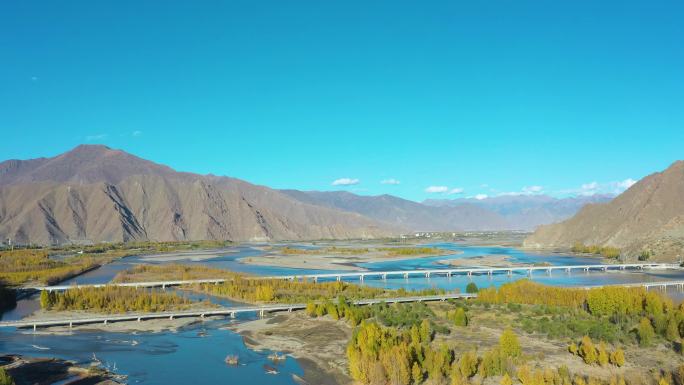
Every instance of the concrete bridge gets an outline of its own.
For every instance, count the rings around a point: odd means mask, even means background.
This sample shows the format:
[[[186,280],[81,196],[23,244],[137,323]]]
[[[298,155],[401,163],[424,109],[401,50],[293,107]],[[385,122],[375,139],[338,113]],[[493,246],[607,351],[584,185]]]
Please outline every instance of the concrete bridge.
[[[668,287],[674,287],[681,291],[684,291],[684,281],[666,281],[650,282],[631,284],[626,284],[618,285],[616,286],[631,287],[640,287],[638,286],[644,287],[648,290],[652,288],[663,290],[667,290]]]
[[[23,287],[24,290],[35,290],[40,291],[44,290],[51,291],[60,291],[77,288],[93,288],[109,286],[124,287],[147,288],[154,288],[158,287],[163,288],[177,286],[196,284],[216,284],[225,282],[227,279],[217,278],[215,279],[180,280],[168,281],[133,282],[127,283],[114,283],[71,285],[38,286],[31,286]]]
[[[553,271],[563,271],[569,273],[574,270],[587,272],[592,271],[625,270],[662,269],[678,269],[681,267],[677,264],[655,263],[634,263],[630,264],[607,264],[573,265],[531,266],[520,266],[496,268],[468,268],[446,269],[405,270],[391,271],[371,271],[336,273],[293,275],[279,276],[255,277],[258,279],[286,279],[290,280],[303,279],[312,280],[315,282],[321,279],[335,280],[340,281],[345,278],[352,279],[357,279],[362,281],[366,278],[378,278],[382,279],[393,278],[403,278],[407,279],[411,277],[422,276],[429,278],[433,276],[443,276],[450,277],[456,275],[464,275],[468,276],[477,275],[491,275],[499,273],[503,273],[511,275],[515,272],[522,273],[529,275],[536,271],[542,271],[549,274]]]
[[[569,273],[574,270],[579,271],[635,270],[652,269],[680,269],[679,264],[653,263],[634,263],[632,264],[603,264],[581,265],[531,266],[521,266],[498,268],[468,268],[446,269],[405,270],[389,271],[369,271],[334,273],[293,275],[271,276],[244,276],[249,279],[284,279],[288,280],[305,279],[316,282],[320,280],[330,280],[357,279],[362,282],[366,278],[377,278],[381,279],[394,278],[406,278],[423,276],[427,278],[434,276],[443,276],[450,277],[456,275],[491,275],[503,273],[510,276],[515,272],[531,275],[538,270],[549,274],[553,271],[563,271]],[[196,284],[216,284],[226,282],[225,278],[143,282],[72,285],[40,286],[27,287],[23,289],[34,290],[60,291],[77,288],[113,286],[147,288],[178,286]]]
[[[255,313],[262,317],[267,313],[276,312],[301,310],[306,308],[306,304],[282,304],[258,306],[227,307],[180,311],[155,312],[151,313],[135,313],[119,315],[96,315],[88,317],[70,317],[30,321],[31,320],[5,321],[0,322],[0,327],[31,328],[35,330],[39,327],[69,326],[100,323],[106,325],[113,322],[134,321],[140,322],[144,320],[159,319],[171,319],[189,317],[229,316],[233,318],[242,313]],[[403,303],[414,302],[445,301],[449,299],[468,299],[475,298],[477,294],[452,293],[429,296],[419,296],[388,298],[365,299],[350,302],[355,305],[370,305],[380,303]]]

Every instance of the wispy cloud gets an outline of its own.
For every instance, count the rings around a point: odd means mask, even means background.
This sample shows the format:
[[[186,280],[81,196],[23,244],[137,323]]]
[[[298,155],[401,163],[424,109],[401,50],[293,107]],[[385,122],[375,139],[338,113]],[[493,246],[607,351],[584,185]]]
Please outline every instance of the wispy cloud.
[[[590,196],[598,194],[620,194],[638,182],[631,178],[624,179],[626,180],[599,183],[601,182],[594,181],[582,184],[580,187],[557,191],[562,194],[586,196]]]
[[[447,186],[430,186],[426,188],[425,189],[424,191],[428,193],[445,193],[450,190],[449,189]]]
[[[542,186],[534,185],[532,186],[525,186],[522,188],[522,192],[525,193],[531,194],[535,194],[543,192],[543,188]]]
[[[617,185],[617,188],[624,190],[628,189],[636,183],[637,183],[637,181],[631,178],[629,178],[622,181],[617,182],[616,187]]]
[[[386,179],[381,181],[380,183],[382,184],[391,185],[399,185],[400,183],[400,181],[392,178],[388,179]]]
[[[449,195],[462,194],[464,191],[464,189],[459,187],[455,187],[457,188],[452,188],[448,193]]]
[[[478,200],[483,200],[488,198],[488,195],[486,194],[478,194],[473,197],[474,198]]]
[[[89,135],[85,136],[85,140],[88,142],[96,141],[100,140],[105,139],[108,137],[108,134],[97,134],[93,135]]]
[[[143,133],[143,132],[139,130],[136,130],[131,133],[131,135],[134,137],[138,137],[142,135]]]
[[[360,179],[350,178],[341,178],[333,181],[332,184],[334,186],[345,186],[356,185],[360,183]]]

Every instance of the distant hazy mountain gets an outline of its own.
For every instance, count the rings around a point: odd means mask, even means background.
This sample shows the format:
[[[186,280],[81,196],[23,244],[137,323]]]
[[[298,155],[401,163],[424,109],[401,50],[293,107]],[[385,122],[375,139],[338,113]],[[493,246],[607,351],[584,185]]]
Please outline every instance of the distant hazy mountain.
[[[10,237],[17,243],[55,244],[59,243],[143,240],[184,240],[221,239],[241,241],[250,240],[267,240],[376,237],[394,233],[394,229],[357,214],[304,203],[278,191],[231,178],[182,173],[123,152],[102,146],[83,145],[56,157],[27,160],[10,160],[0,163],[0,238]]]
[[[531,230],[540,225],[558,222],[566,219],[574,215],[585,205],[591,203],[601,203],[610,201],[614,195],[598,195],[563,198],[556,198],[545,195],[509,195],[485,198],[480,200],[472,198],[450,199],[430,199],[422,202],[427,205],[439,207],[457,207],[465,204],[477,206],[499,214],[508,224],[510,229]]]
[[[664,171],[647,176],[608,203],[588,205],[572,218],[560,223],[541,227],[524,242],[527,247],[569,247],[578,241],[586,245],[597,245],[614,246],[622,249],[629,256],[633,257],[644,251],[654,252],[657,260],[675,260],[679,256],[684,257],[684,161],[677,161]]]
[[[473,204],[462,204],[455,207],[434,207],[388,195],[372,196],[363,196],[343,191],[325,192],[289,190],[280,190],[284,193],[302,202],[357,213],[370,218],[411,231],[450,231],[473,230],[502,230],[511,228],[510,224],[500,214]]]

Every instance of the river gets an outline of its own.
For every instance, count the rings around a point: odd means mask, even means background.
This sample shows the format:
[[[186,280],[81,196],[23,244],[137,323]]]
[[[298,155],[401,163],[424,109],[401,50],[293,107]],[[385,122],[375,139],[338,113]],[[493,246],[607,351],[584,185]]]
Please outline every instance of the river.
[[[233,383],[276,384],[296,384],[294,377],[304,374],[296,360],[289,358],[277,365],[280,373],[276,375],[264,373],[263,364],[275,366],[266,356],[271,352],[256,352],[247,348],[239,335],[225,329],[228,324],[256,317],[243,315],[235,319],[211,320],[191,325],[174,332],[148,333],[119,333],[99,331],[78,331],[66,334],[52,334],[22,330],[0,329],[0,352],[36,356],[52,356],[88,364],[94,355],[109,369],[128,376],[130,384],[158,384],[215,383],[226,380]],[[532,253],[514,248],[468,246],[451,243],[439,243],[432,246],[454,251],[453,255],[358,264],[368,270],[412,270],[444,267],[438,261],[449,259],[488,255],[507,255],[511,262],[530,264],[544,262],[554,265],[598,264],[597,259],[557,254]],[[684,280],[684,271],[647,270],[643,271],[627,271],[555,273],[536,272],[532,277],[535,281],[552,285],[575,286],[670,280]],[[380,287],[413,289],[434,287],[463,290],[471,280],[481,287],[496,286],[527,276],[523,274],[496,274],[491,276],[418,277],[390,279],[366,279],[363,284]],[[283,268],[272,266],[259,266],[240,263],[241,258],[264,254],[258,247],[246,245],[229,249],[216,258],[197,260],[190,256],[186,259],[174,260],[173,263],[196,264],[261,275],[280,275],[326,273],[331,271]],[[75,278],[64,283],[107,283],[119,272],[140,263],[169,263],[144,257],[128,257]],[[36,297],[19,300],[16,308],[2,315],[2,320],[21,319],[39,308]],[[241,364],[234,367],[224,364],[226,354],[239,354]],[[682,293],[672,290],[667,293],[677,300],[682,300]],[[212,298],[214,302],[231,305],[230,301]]]

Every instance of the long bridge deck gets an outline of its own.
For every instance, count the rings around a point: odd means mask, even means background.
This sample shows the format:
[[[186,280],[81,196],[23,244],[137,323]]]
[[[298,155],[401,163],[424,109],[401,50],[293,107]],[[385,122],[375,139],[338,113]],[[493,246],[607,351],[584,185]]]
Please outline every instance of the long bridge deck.
[[[248,277],[254,279],[285,279],[289,280],[304,279],[311,280],[315,282],[319,280],[330,280],[357,279],[362,281],[366,278],[379,278],[383,279],[394,278],[406,278],[420,276],[428,278],[435,276],[444,276],[449,277],[457,275],[490,275],[503,273],[511,275],[515,272],[531,275],[535,271],[543,271],[550,273],[554,271],[564,271],[569,273],[574,270],[591,271],[626,270],[661,269],[680,269],[680,265],[661,263],[634,263],[632,264],[602,264],[580,265],[524,266],[519,266],[496,268],[468,268],[380,271],[368,271],[293,275],[265,276]],[[59,291],[74,288],[111,286],[139,287],[144,288],[176,286],[207,283],[223,283],[226,279],[217,278],[215,279],[183,280],[144,282],[71,285],[43,286],[26,287],[25,289],[38,290]]]
[[[300,279],[309,279],[315,281],[322,279],[330,279],[341,280],[344,278],[355,278],[363,281],[365,278],[372,277],[385,279],[390,278],[408,278],[412,276],[424,276],[429,279],[432,276],[442,276],[465,275],[470,276],[476,274],[483,274],[492,275],[498,273],[505,273],[511,275],[515,272],[521,272],[529,275],[536,271],[544,271],[548,273],[559,270],[569,272],[573,270],[592,271],[624,270],[663,269],[678,269],[681,267],[676,264],[658,263],[633,263],[631,264],[605,264],[571,265],[527,266],[517,266],[494,268],[487,267],[477,268],[435,269],[411,270],[385,271],[370,271],[335,273],[292,275],[257,277],[260,279],[287,279],[291,280]]]
[[[301,310],[306,308],[306,304],[284,304],[260,306],[228,307],[180,311],[155,312],[151,313],[135,313],[120,315],[100,315],[88,317],[70,317],[41,320],[30,320],[4,321],[0,322],[0,327],[30,328],[60,326],[69,326],[100,323],[105,324],[113,322],[138,321],[157,319],[169,319],[189,317],[229,316],[233,318],[242,313],[256,313],[262,316],[266,313],[275,312]],[[351,301],[356,305],[370,305],[380,303],[401,303],[414,302],[445,301],[449,299],[466,299],[475,298],[477,294],[451,293],[431,296],[419,296],[388,298],[366,299]]]

